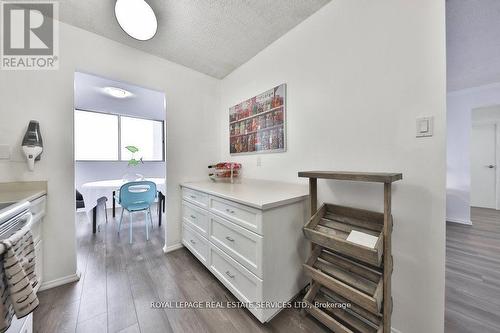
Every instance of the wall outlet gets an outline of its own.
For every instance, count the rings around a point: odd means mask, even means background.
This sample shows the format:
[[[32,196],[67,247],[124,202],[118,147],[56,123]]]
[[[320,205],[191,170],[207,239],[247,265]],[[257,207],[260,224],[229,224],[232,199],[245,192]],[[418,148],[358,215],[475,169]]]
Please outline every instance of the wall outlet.
[[[257,167],[261,167],[262,163],[261,165],[261,156],[257,156],[257,162],[256,163]]]
[[[0,160],[10,160],[11,156],[11,150],[10,145],[4,144],[0,144]]]

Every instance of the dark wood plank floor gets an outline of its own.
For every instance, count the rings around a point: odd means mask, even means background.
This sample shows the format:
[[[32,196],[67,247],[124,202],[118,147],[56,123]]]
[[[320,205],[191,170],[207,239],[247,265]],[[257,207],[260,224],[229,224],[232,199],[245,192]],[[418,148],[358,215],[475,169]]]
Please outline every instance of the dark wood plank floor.
[[[446,267],[446,292],[445,333],[500,333],[500,212],[492,209],[472,208],[472,226],[461,225],[454,223],[447,222]]]
[[[162,251],[164,243],[164,230],[156,227],[150,235],[150,241],[145,242],[144,222],[136,223],[133,232],[134,242],[131,246],[128,242],[128,224],[124,225],[125,230],[118,237],[111,214],[108,224],[102,226],[100,233],[92,236],[91,227],[84,214],[79,213],[77,224],[78,266],[82,275],[79,282],[44,291],[39,294],[40,305],[34,314],[34,330],[41,333],[84,332],[128,332],[215,332],[219,333],[244,332],[327,332],[326,328],[309,316],[304,317],[295,309],[284,310],[269,323],[262,325],[245,309],[214,309],[210,310],[190,309],[151,309],[151,301],[237,301],[230,292],[200,263],[184,248],[165,255]]]

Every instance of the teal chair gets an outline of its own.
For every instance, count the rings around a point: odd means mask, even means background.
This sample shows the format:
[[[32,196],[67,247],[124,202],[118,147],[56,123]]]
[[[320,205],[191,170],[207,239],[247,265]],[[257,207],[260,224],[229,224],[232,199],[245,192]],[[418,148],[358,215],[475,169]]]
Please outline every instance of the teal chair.
[[[118,235],[120,232],[121,226],[125,209],[129,212],[130,220],[129,235],[130,233],[130,244],[132,244],[132,231],[133,213],[143,211],[146,213],[145,225],[147,241],[149,238],[148,215],[151,228],[153,225],[150,207],[154,202],[157,194],[156,183],[149,181],[135,181],[133,182],[129,182],[121,186],[119,193],[118,201],[122,208],[120,220],[118,228]]]

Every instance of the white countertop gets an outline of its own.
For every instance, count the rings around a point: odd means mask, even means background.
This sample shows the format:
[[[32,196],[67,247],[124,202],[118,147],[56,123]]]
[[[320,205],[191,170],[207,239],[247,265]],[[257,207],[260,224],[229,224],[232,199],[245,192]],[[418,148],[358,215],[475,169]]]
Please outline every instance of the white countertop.
[[[204,192],[216,196],[233,201],[259,209],[264,210],[303,200],[309,196],[307,184],[288,183],[264,180],[244,179],[239,183],[216,182],[209,180],[203,181],[182,183],[180,187],[184,187]]]
[[[0,202],[17,202],[25,200],[30,201],[47,194],[46,186],[46,182],[13,182],[11,183],[0,183]]]

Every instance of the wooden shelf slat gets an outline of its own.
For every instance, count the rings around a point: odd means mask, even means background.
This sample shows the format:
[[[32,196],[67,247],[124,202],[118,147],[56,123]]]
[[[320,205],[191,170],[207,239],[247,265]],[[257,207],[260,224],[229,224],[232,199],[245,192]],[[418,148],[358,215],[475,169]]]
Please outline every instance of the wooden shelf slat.
[[[359,181],[366,182],[391,183],[402,179],[402,173],[391,173],[369,172],[338,171],[302,171],[298,173],[298,177],[310,178],[314,178],[340,180]]]

